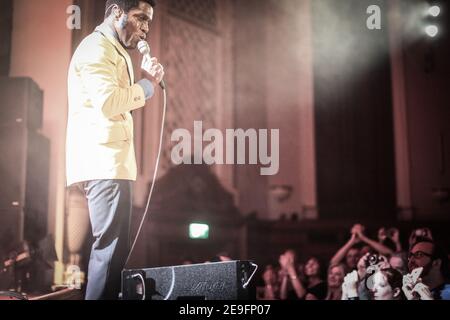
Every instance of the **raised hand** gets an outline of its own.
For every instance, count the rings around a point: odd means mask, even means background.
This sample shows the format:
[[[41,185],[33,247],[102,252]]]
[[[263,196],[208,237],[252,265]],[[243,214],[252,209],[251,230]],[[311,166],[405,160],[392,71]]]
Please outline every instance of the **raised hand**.
[[[420,300],[434,300],[433,296],[428,286],[427,286],[421,282],[420,282],[416,284],[412,291],[412,292],[417,294],[420,298]]]
[[[365,230],[365,228],[364,226],[360,224],[357,224],[353,226],[351,230],[352,234],[356,234],[359,238],[360,237],[364,234]]]
[[[379,255],[379,258],[380,262],[378,264],[379,268],[382,269],[386,269],[391,267],[391,266],[387,257],[383,255]]]
[[[159,64],[157,59],[155,58],[147,59],[149,58],[144,56],[144,59],[142,63],[142,71],[144,78],[146,78],[151,81],[154,85],[160,83],[163,79],[165,74],[164,69],[164,67],[160,64]]]
[[[408,300],[416,300],[420,297],[420,293],[415,294],[415,288],[418,283],[421,283],[420,275],[423,270],[423,268],[415,268],[411,273],[404,276],[403,279],[403,284],[402,289],[405,295]],[[423,292],[424,289],[420,286],[416,289],[422,292]]]
[[[279,262],[280,266],[283,271],[286,271],[288,264],[287,256],[284,254],[282,254],[279,258]]]
[[[368,263],[368,257],[370,256],[370,252],[369,252],[364,255],[364,256],[360,258],[358,262],[357,267],[359,278],[363,279],[365,277],[366,273],[366,267]]]
[[[379,242],[380,242],[384,241],[387,237],[386,228],[383,227],[378,230],[378,238]]]
[[[349,243],[352,245],[359,243],[361,240],[356,233],[352,233],[350,240],[349,238]]]

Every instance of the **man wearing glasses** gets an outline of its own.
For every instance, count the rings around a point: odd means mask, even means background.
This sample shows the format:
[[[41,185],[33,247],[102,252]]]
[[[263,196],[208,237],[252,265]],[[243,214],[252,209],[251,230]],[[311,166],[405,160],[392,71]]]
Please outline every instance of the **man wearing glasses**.
[[[450,276],[449,263],[447,254],[441,247],[432,240],[424,238],[418,238],[414,244],[411,247],[409,254],[408,267],[410,272],[419,267],[424,267],[421,276],[423,284],[429,287],[433,295],[435,300],[450,300],[450,282],[449,284]]]

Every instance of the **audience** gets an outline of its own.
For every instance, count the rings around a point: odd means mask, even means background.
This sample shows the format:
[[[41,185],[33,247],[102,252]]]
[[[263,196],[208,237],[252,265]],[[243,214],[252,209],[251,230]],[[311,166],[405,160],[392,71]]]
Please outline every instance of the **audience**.
[[[430,288],[434,299],[441,300],[450,300],[449,265],[448,256],[444,249],[431,238],[427,237],[416,237],[416,242],[410,247],[408,266],[410,272],[420,267],[424,268],[421,274],[422,283]]]
[[[400,240],[400,234],[398,229],[397,228],[393,228],[387,229],[385,227],[381,227],[378,231],[378,242],[382,244],[392,250],[393,252],[397,253],[402,252],[402,246]]]
[[[358,239],[380,254],[383,255],[388,256],[392,255],[395,251],[395,248],[390,248],[386,246],[382,243],[375,241],[367,237],[364,232],[365,232],[365,227],[359,224],[358,224],[354,226],[352,230],[356,235]],[[391,238],[387,238],[383,241],[385,241]]]
[[[370,292],[371,296],[370,298],[374,300],[401,300],[405,298],[402,292],[403,278],[400,272],[392,268],[383,268],[378,270],[371,276],[362,280]],[[344,300],[360,300],[358,287],[360,281],[357,270],[346,275],[342,288]]]
[[[352,232],[351,236],[347,243],[341,248],[337,252],[330,261],[330,265],[337,265],[344,262],[344,266],[346,273],[356,269],[357,263],[360,257],[360,250],[358,246],[357,246],[360,241],[356,234]]]
[[[344,280],[345,274],[345,267],[342,263],[337,265],[331,265],[328,272],[328,290],[327,295],[325,300],[341,300],[342,296],[342,285]]]
[[[327,294],[327,285],[322,276],[323,274],[322,270],[324,269],[323,263],[319,261],[319,259],[315,257],[308,258],[308,260],[304,268],[304,273],[306,277],[306,287],[307,285],[305,300],[322,300],[326,298]]]
[[[279,257],[280,271],[281,284],[280,291],[280,300],[289,300],[302,299],[306,294],[306,288],[304,287],[297,271],[297,267],[296,263],[297,259],[295,251],[290,249],[285,252]]]
[[[294,260],[290,260],[289,255],[291,251],[288,251],[280,257],[280,263],[282,270],[284,270],[280,293],[280,298],[284,300],[288,299],[311,300],[322,300],[326,298],[327,292],[327,286],[322,277],[322,272],[323,266],[317,258],[313,257],[307,260],[307,264],[303,265],[300,273],[295,272]]]
[[[371,299],[376,300],[404,300],[405,297],[402,291],[403,281],[403,277],[401,273],[397,270],[392,268],[382,268],[374,273],[371,277],[365,279],[366,284],[371,294]]]
[[[411,248],[411,246],[417,242],[417,238],[433,240],[433,236],[431,230],[428,228],[419,228],[412,231],[409,238],[409,248]]]
[[[398,270],[391,268],[387,268],[376,272],[373,276],[373,286],[371,290],[374,300],[405,300],[404,296],[402,292],[403,278],[402,274]]]
[[[275,300],[279,299],[279,284],[277,271],[272,265],[267,265],[263,274],[264,286],[264,291],[263,289],[261,300]]]
[[[397,270],[403,275],[407,274],[408,272],[408,259],[407,254],[402,252],[400,252],[393,254],[389,259],[389,263],[392,267],[393,268]]]
[[[351,236],[347,243],[340,249],[337,252],[330,261],[330,265],[340,264],[345,258],[346,273],[356,270],[359,259],[363,256],[368,252],[374,251],[374,250],[383,255],[388,256],[392,255],[395,251],[395,246],[394,248],[390,248],[386,246],[382,243],[375,241],[369,238],[365,235],[365,228],[362,224],[357,224],[352,227],[351,232]]]
[[[320,262],[319,257],[311,257],[303,262],[299,261],[293,249],[286,250],[279,258],[280,268],[278,272],[273,266],[267,266],[263,275],[265,287],[261,291],[260,298],[268,300],[280,299],[285,300],[425,300],[450,300],[450,279],[449,260],[446,252],[434,239],[430,229],[426,228],[417,229],[411,232],[409,239],[409,251],[403,253],[399,229],[382,227],[378,231],[377,241],[370,239],[366,234],[366,227],[360,224],[355,224],[350,231],[350,239],[336,253],[330,261],[325,282],[321,273],[327,266]]]

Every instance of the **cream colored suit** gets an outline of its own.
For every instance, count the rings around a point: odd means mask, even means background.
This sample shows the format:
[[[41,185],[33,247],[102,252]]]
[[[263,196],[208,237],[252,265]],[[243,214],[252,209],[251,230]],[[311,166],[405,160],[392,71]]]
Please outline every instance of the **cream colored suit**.
[[[127,52],[113,36],[109,35],[103,24],[92,34],[85,38],[75,52],[70,65],[68,79],[68,89],[69,107],[66,146],[66,174],[68,186],[78,182],[109,179],[130,180],[136,180],[137,171],[133,138],[133,121],[130,111],[143,107],[145,103],[144,89],[138,84],[134,84],[134,77],[131,59]]]

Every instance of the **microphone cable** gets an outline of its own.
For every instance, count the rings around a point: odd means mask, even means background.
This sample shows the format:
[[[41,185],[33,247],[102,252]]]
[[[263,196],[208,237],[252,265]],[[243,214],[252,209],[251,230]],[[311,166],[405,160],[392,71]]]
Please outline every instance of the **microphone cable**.
[[[160,85],[162,89],[163,95],[163,112],[162,117],[160,137],[159,142],[159,146],[154,172],[153,178],[149,194],[143,216],[141,222],[134,240],[125,263],[125,267],[127,265],[135,248],[137,242],[148,214],[150,203],[152,198],[159,166],[162,150],[163,141],[164,135],[165,123],[167,108],[167,93],[166,86],[163,81]]]

